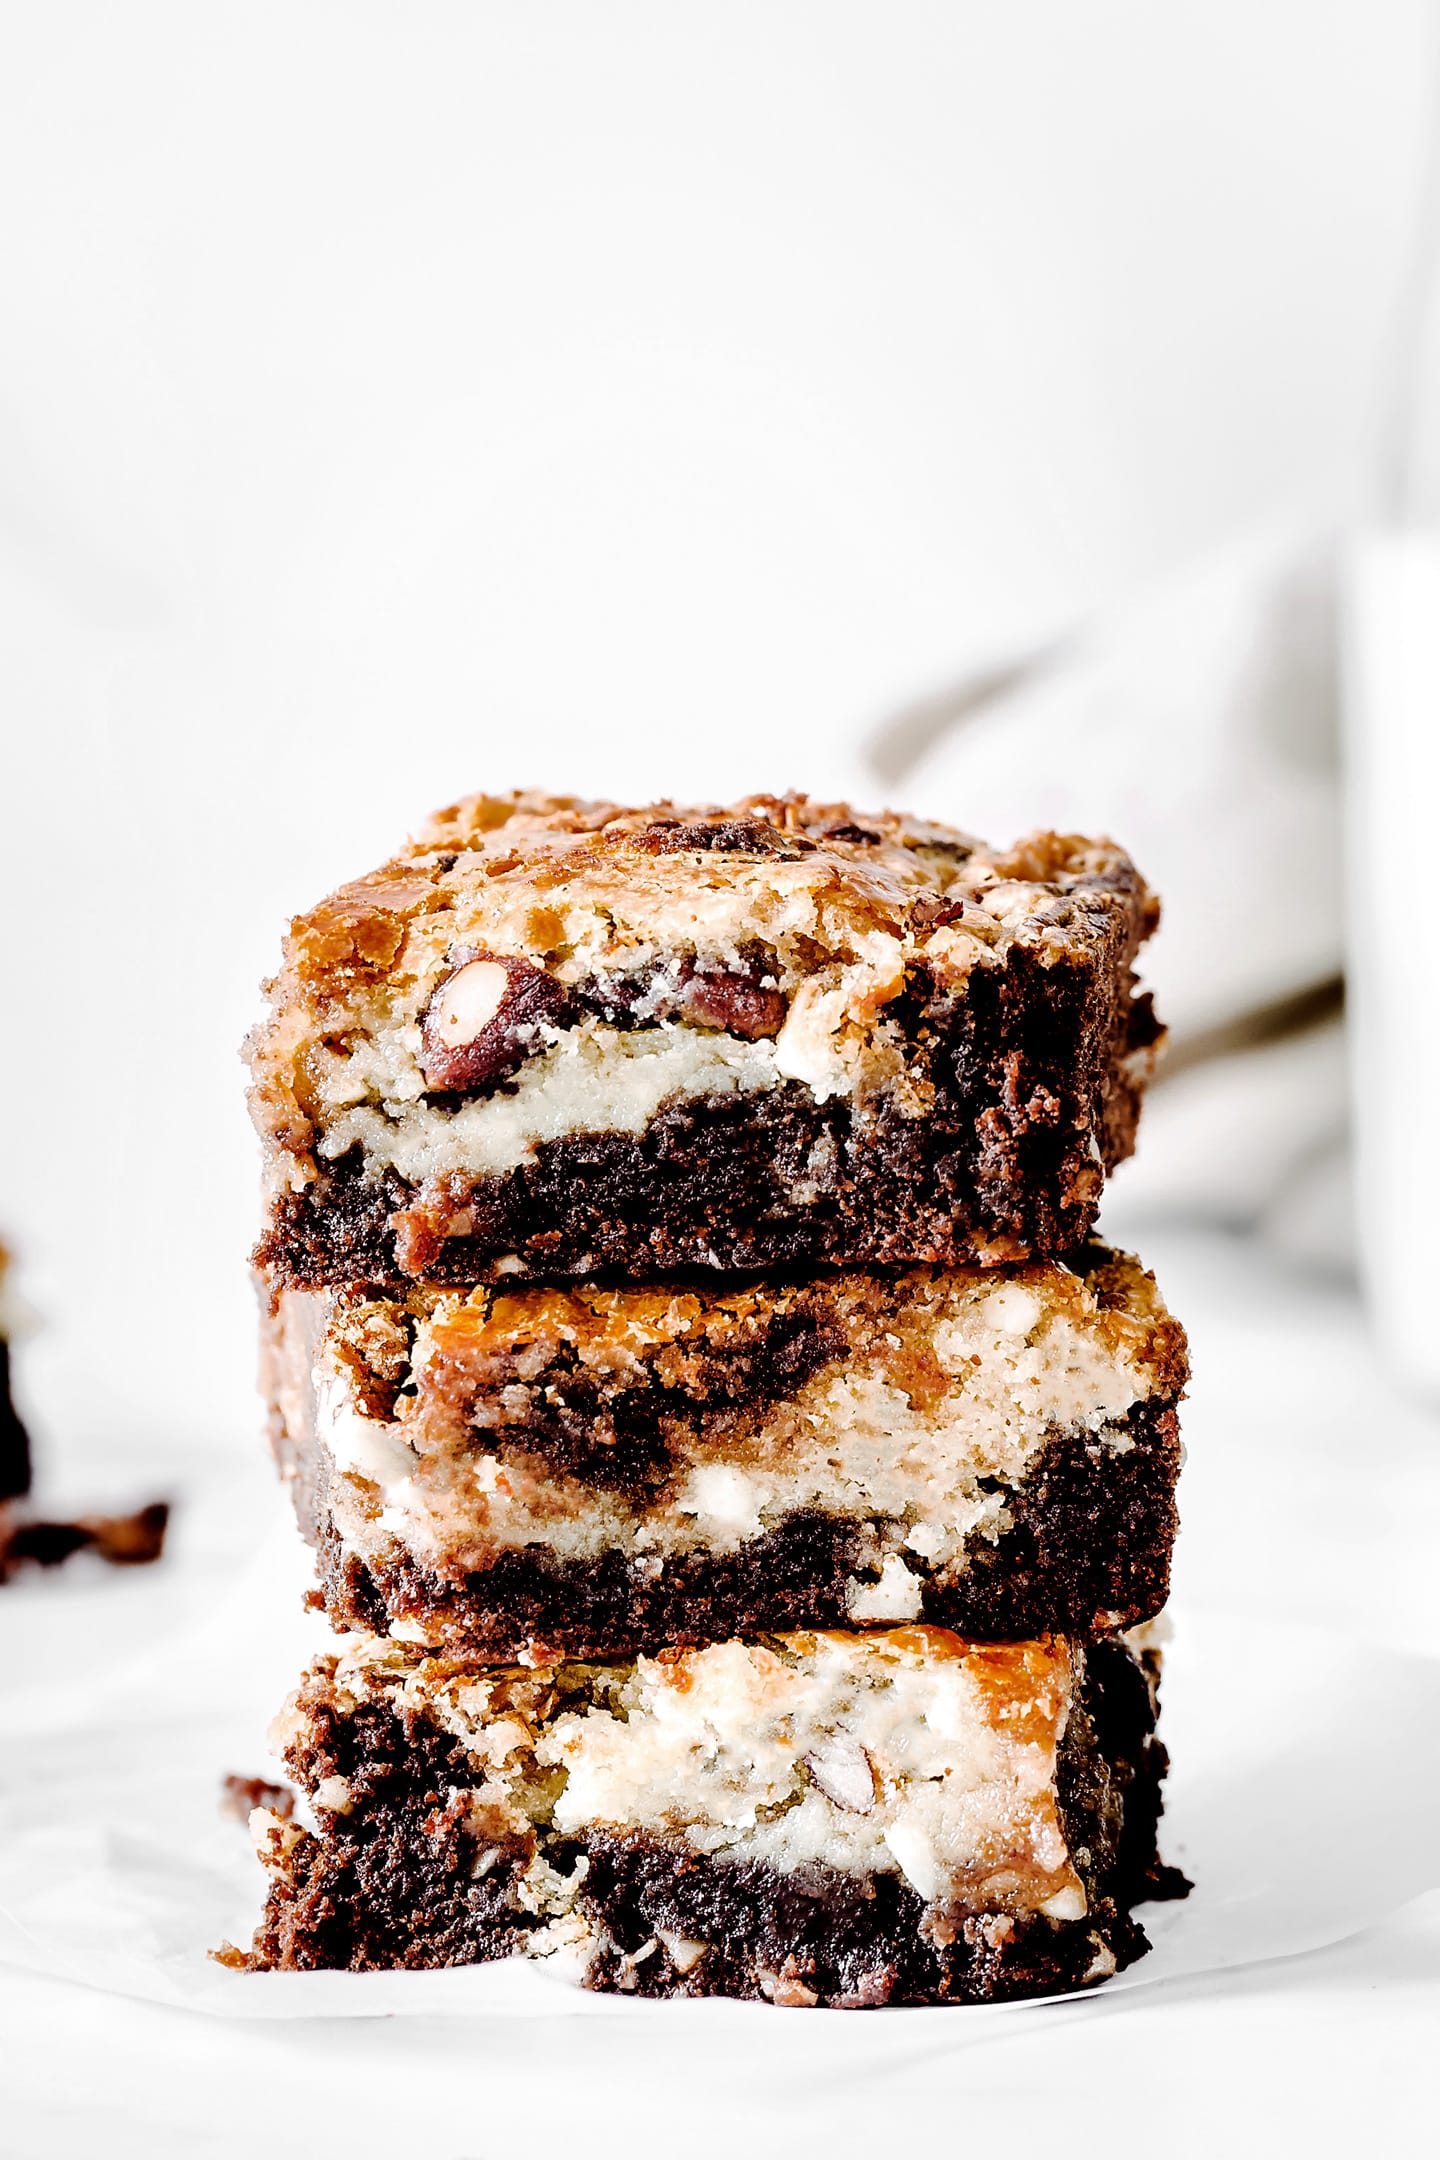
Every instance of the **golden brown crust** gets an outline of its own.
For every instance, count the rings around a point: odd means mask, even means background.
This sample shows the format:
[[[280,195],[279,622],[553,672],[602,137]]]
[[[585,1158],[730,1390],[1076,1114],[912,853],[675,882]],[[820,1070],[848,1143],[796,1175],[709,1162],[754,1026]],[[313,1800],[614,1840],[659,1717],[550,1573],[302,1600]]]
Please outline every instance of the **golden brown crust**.
[[[953,1387],[930,1348],[927,1326],[949,1315],[960,1290],[999,1279],[976,1271],[912,1268],[893,1275],[844,1270],[804,1283],[602,1287],[589,1285],[444,1290],[427,1286],[386,1298],[361,1290],[330,1295],[328,1333],[369,1376],[369,1393],[378,1400],[386,1381],[397,1386],[407,1363],[399,1332],[399,1315],[425,1327],[424,1362],[406,1372],[417,1418],[430,1403],[472,1403],[488,1377],[521,1357],[539,1369],[557,1358],[592,1371],[607,1392],[641,1380],[686,1393],[697,1388],[700,1366],[718,1350],[772,1327],[785,1314],[818,1311],[837,1336],[833,1356],[874,1362],[917,1404],[937,1399]],[[1164,1305],[1153,1275],[1128,1253],[1090,1245],[1069,1266],[1047,1261],[1007,1271],[1005,1281],[1039,1296],[1046,1312],[1083,1326],[1099,1347],[1145,1370],[1152,1395],[1180,1393],[1189,1377],[1185,1333]]]
[[[398,855],[293,919],[276,1006],[312,1002],[317,1012],[340,1004],[360,981],[423,965],[440,946],[480,943],[500,925],[542,958],[563,958],[567,945],[564,906],[580,898],[613,910],[618,929],[629,911],[645,916],[706,886],[748,885],[759,907],[767,886],[813,895],[817,917],[835,931],[914,938],[937,958],[951,949],[947,923],[916,925],[912,910],[926,899],[978,899],[1017,884],[1054,888],[1019,897],[1035,919],[1032,936],[1062,920],[1061,903],[1078,893],[1100,910],[1137,907],[1137,944],[1153,931],[1159,908],[1123,850],[1106,841],[1042,832],[1001,851],[956,830],[889,813],[856,813],[846,804],[815,804],[805,797],[750,796],[731,806],[678,806],[666,800],[636,809],[519,792],[507,797],[472,796],[429,819]],[[964,925],[982,935],[999,929],[998,920]],[[657,833],[694,843],[656,847]]]

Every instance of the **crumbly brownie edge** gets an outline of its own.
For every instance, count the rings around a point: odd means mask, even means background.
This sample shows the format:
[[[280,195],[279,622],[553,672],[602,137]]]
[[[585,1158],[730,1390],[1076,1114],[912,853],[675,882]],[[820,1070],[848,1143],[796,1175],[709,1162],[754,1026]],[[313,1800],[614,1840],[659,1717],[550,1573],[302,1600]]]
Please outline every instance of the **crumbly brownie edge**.
[[[271,1866],[264,1910],[245,1964],[252,1970],[358,1970],[424,1969],[488,1961],[519,1952],[536,1920],[517,1903],[516,1888],[528,1856],[520,1851],[502,1852],[484,1873],[476,1873],[477,1840],[459,1812],[445,1805],[452,1790],[473,1784],[475,1774],[458,1743],[422,1717],[362,1704],[343,1714],[313,1677],[300,1691],[308,1727],[301,1780],[312,1793],[325,1780],[343,1777],[354,1796],[350,1814],[329,1817],[322,1835],[280,1832],[286,1848],[283,1863]]]
[[[1147,998],[1132,998],[1127,954],[1114,953],[1110,969],[1038,961],[1018,951],[1004,969],[977,977],[970,997],[928,1007],[918,992],[899,1017],[906,1035],[927,1037],[934,1110],[918,1120],[892,1110],[861,1126],[842,1102],[819,1103],[797,1082],[764,1093],[702,1096],[674,1101],[641,1133],[580,1133],[541,1144],[528,1163],[497,1178],[448,1181],[443,1194],[422,1194],[392,1172],[371,1179],[358,1158],[341,1159],[306,1187],[278,1195],[254,1259],[275,1285],[312,1288],[353,1281],[475,1283],[503,1273],[507,1281],[668,1274],[699,1269],[795,1271],[818,1265],[990,1264],[1071,1251],[1092,1229],[1104,1172],[1131,1152],[1142,1093],[1139,1063],[1155,1031]]]
[[[374,1571],[345,1548],[328,1515],[325,1463],[305,1460],[291,1486],[303,1529],[318,1551],[321,1591],[334,1627],[385,1633],[395,1621],[416,1623],[429,1640],[493,1662],[515,1658],[542,1644],[548,1656],[612,1658],[759,1632],[855,1626],[845,1604],[866,1525],[809,1509],[728,1554],[699,1552],[673,1558],[652,1582],[639,1581],[620,1552],[593,1560],[557,1562],[535,1547],[497,1554],[492,1567],[455,1585],[403,1558]],[[1087,1638],[1153,1617],[1165,1604],[1177,1518],[1173,1494],[1182,1456],[1174,1397],[1137,1404],[1124,1421],[1132,1446],[1120,1453],[1073,1431],[1053,1436],[1008,1504],[1011,1526],[996,1543],[973,1536],[963,1570],[947,1582],[926,1581],[919,1556],[909,1558],[922,1583],[921,1620],[979,1640],[1020,1640],[1049,1631]]]

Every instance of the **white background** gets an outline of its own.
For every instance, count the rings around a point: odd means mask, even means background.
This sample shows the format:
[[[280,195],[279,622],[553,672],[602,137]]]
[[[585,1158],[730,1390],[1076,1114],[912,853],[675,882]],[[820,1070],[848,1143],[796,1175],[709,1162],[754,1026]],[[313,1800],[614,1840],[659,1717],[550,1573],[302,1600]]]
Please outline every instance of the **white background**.
[[[887,715],[1250,529],[1339,524],[1368,502],[1420,176],[1437,18],[1426,0],[911,0],[442,5],[11,2],[0,11],[0,607],[6,1036],[0,1061],[1,1217],[45,1326],[26,1354],[27,1395],[57,1490],[92,1500],[255,1450],[244,1254],[254,1225],[253,1162],[235,1053],[289,912],[379,856],[422,811],[464,789],[532,782],[624,795],[870,787],[863,743]],[[1162,2067],[1193,2056],[1256,2094],[1267,2150],[1301,2119],[1321,2150],[1338,2091],[1395,2092],[1418,1971],[1434,1971],[1434,1935],[1400,1932],[1380,1957],[1268,1993],[1258,1978],[1144,2032]],[[27,2024],[101,2079],[122,2059],[147,2071],[125,2094],[167,2149],[198,2149],[217,2081],[277,2078],[285,2048],[72,1997],[27,1998]],[[970,2088],[981,2120],[1022,2143],[1001,2045]],[[1055,2104],[1087,2084],[1076,2022],[1049,2058]],[[441,2034],[418,2065],[460,2107],[465,2071]],[[1106,2095],[1124,2091],[1127,2008],[1092,2011],[1113,2034]],[[1303,1579],[1324,1575],[1325,1522],[1307,1516]],[[100,2150],[91,2116],[45,2149]],[[586,2101],[567,2087],[559,2116],[578,2136]]]
[[[234,1057],[289,913],[382,855],[423,811],[465,789],[528,781],[620,795],[869,785],[859,746],[886,714],[1255,525],[1340,519],[1367,495],[1419,178],[1435,15],[1421,0],[988,0],[988,4],[625,4],[259,4],[10,4],[0,67],[0,612],[8,1035],[0,1091],[9,1154],[0,1217],[25,1256],[31,1300],[56,1315],[77,1249],[90,1265],[85,1337],[107,1371],[106,1429],[142,1432],[157,1418],[143,1285],[179,1266],[204,1307],[168,1344],[192,1426],[244,1399],[250,1322],[240,1264],[253,1224],[251,1156]],[[37,1386],[65,1432],[93,1416],[61,1331],[36,1350]]]

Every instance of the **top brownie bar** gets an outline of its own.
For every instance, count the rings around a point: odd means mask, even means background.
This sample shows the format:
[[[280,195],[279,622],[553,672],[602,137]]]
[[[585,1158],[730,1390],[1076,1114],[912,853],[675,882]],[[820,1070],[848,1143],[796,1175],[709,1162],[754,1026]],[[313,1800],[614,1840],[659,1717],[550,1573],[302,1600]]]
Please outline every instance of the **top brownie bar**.
[[[268,1213],[257,1260],[276,1285],[561,1278],[934,1262],[996,1264],[1071,1250],[1092,1227],[1105,1171],[1128,1153],[1159,1030],[1132,967],[1159,909],[1128,857],[1110,842],[1041,833],[1001,851],[945,827],[793,797],[752,796],[733,806],[623,808],[563,796],[473,796],[433,817],[395,858],[294,920],[266,1019],[251,1039],[252,1109],[267,1152]]]

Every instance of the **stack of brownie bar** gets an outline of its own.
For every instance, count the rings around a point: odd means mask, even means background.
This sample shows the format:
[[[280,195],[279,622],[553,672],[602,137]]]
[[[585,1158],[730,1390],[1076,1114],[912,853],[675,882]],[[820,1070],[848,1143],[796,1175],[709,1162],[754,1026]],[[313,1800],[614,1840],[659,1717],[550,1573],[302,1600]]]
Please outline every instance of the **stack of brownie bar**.
[[[307,1804],[306,1822],[255,1811],[269,1888],[252,1967],[419,1968],[568,1949],[591,1986],[654,1996],[720,1994],[849,2006],[995,1999],[1098,1982],[1145,1949],[1133,1906],[1174,1886],[1155,1852],[1164,1752],[1155,1736],[1155,1619],[1167,1596],[1186,1342],[1136,1261],[1089,1240],[1106,1170],[1128,1153],[1159,1030],[1133,971],[1157,904],[1114,845],[1044,834],[1000,852],[944,827],[789,796],[693,810],[524,795],[471,798],[435,817],[395,859],[296,920],[251,1056],[269,1196],[258,1260],[273,1447],[317,1560],[335,1647],[312,1665],[277,1725],[277,1744]]]

